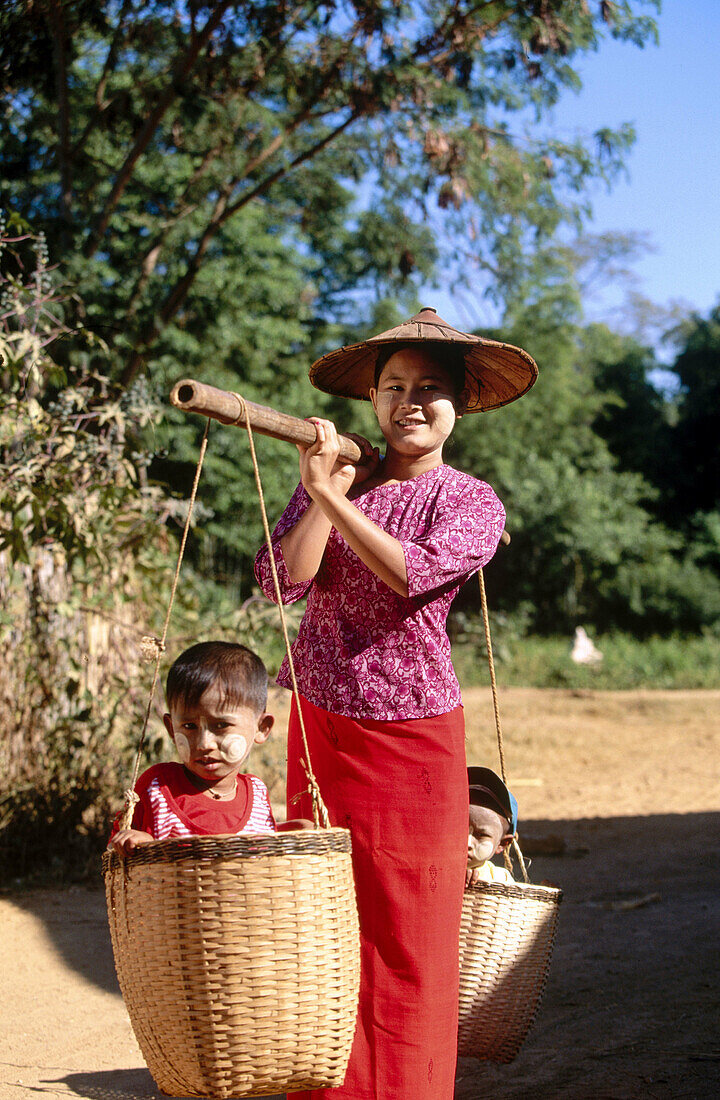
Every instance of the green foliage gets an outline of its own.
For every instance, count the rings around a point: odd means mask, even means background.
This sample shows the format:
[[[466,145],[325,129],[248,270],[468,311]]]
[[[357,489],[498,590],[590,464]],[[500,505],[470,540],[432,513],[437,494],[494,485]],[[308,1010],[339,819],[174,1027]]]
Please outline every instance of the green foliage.
[[[697,514],[716,511],[720,505],[720,450],[717,445],[720,434],[720,304],[711,311],[707,319],[694,315],[677,329],[674,335],[680,349],[673,368],[680,383],[675,420],[670,433],[670,454],[675,466],[671,483],[671,492],[674,509],[687,521]]]
[[[576,223],[587,207],[583,189],[592,178],[613,179],[632,138],[631,128],[603,129],[585,142],[562,143],[546,128],[544,119],[562,90],[580,83],[575,64],[584,52],[597,49],[605,33],[641,44],[653,38],[653,0],[590,6],[569,0],[475,5],[367,0],[340,8],[331,0],[286,7],[270,0],[203,5],[143,0],[130,4],[63,2],[47,6],[12,0],[4,6],[0,58],[6,91],[0,134],[4,155],[0,186],[8,203],[46,232],[52,250],[66,257],[86,311],[85,326],[104,337],[116,355],[116,375],[127,385],[149,359],[185,358],[187,335],[203,330],[203,359],[248,317],[255,342],[265,317],[281,329],[269,349],[261,338],[254,351],[275,357],[287,342],[320,336],[329,316],[357,319],[359,294],[409,301],[432,271],[441,234],[455,275],[476,280],[482,273],[500,300],[519,284],[526,258],[563,223]],[[242,378],[251,377],[254,363],[245,358]]]
[[[589,325],[581,334],[581,352],[590,369],[594,370],[594,385],[606,398],[592,426],[606,442],[621,469],[636,471],[657,489],[668,483],[665,469],[670,442],[667,405],[663,397],[650,380],[650,375],[656,364],[653,352],[631,338],[612,333],[605,325]]]
[[[109,802],[130,770],[130,733],[140,710],[141,678],[135,654],[138,618],[155,610],[165,571],[158,543],[161,493],[141,484],[146,458],[137,451],[139,430],[157,414],[142,386],[110,400],[102,377],[88,368],[86,354],[74,365],[61,368],[50,353],[67,334],[63,290],[48,264],[44,240],[22,231],[11,237],[0,227],[0,354],[3,391],[0,395],[0,594],[0,710],[2,778],[0,785],[0,833],[3,840],[0,873],[26,873],[34,867],[83,870],[108,820]],[[87,345],[94,353],[98,344],[90,337]]]
[[[143,383],[114,398],[108,396],[107,380],[90,366],[87,351],[70,367],[61,368],[50,356],[50,349],[69,334],[63,316],[67,303],[48,266],[45,239],[25,233],[9,239],[0,219],[0,362],[4,387],[0,399],[0,453],[2,457],[0,512],[5,519],[0,536],[0,551],[7,550],[10,562],[29,564],[35,547],[48,545],[62,550],[73,568],[82,569],[88,580],[107,572],[116,558],[136,549],[134,566],[142,562],[142,549],[161,506],[161,493],[145,483],[144,472],[149,460],[143,449],[142,433],[157,416],[157,408]],[[96,339],[88,335],[89,348],[98,348]]]
[[[417,289],[435,273],[443,241],[442,277],[484,284],[497,300],[553,319],[555,329],[576,305],[567,258],[548,247],[560,225],[578,225],[587,209],[585,186],[594,178],[613,179],[633,136],[627,126],[568,144],[557,140],[545,119],[561,90],[578,86],[576,63],[608,34],[640,44],[653,38],[652,0],[591,8],[564,0],[465,6],[438,1],[400,5],[373,0],[338,9],[334,2],[286,7],[272,3],[169,4],[161,2],[27,5],[17,0],[4,8],[0,58],[7,93],[0,117],[0,189],[11,206],[43,231],[76,291],[66,306],[68,333],[53,355],[61,365],[76,361],[79,328],[89,370],[113,400],[144,372],[150,376],[150,396],[163,398],[177,378],[193,375],[267,404],[333,416],[338,404],[312,391],[305,378],[309,363],[328,347],[359,338],[415,308]],[[240,601],[252,594],[251,558],[261,535],[246,444],[238,431],[215,429],[200,498],[205,511],[201,538],[189,548],[193,564],[237,587]],[[184,495],[190,483],[202,424],[168,413],[157,427],[149,477]],[[282,445],[261,443],[268,509],[277,516],[288,494],[292,456]],[[342,409],[342,426],[373,432],[365,410]],[[87,348],[88,333],[103,343]]]

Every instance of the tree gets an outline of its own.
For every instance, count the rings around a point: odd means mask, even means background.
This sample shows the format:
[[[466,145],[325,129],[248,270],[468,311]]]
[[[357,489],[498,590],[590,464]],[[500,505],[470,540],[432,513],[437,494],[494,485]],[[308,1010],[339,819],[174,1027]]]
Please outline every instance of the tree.
[[[586,209],[583,188],[592,177],[613,177],[632,138],[631,128],[599,131],[589,144],[560,142],[544,131],[541,118],[563,89],[580,83],[572,61],[598,46],[605,32],[641,45],[653,37],[655,25],[643,9],[657,8],[656,0],[606,2],[592,6],[572,0],[428,0],[403,5],[399,0],[214,2],[12,0],[3,7],[0,60],[6,91],[0,129],[3,152],[2,190],[8,203],[46,233],[52,254],[74,257],[73,271],[88,312],[85,324],[102,333],[117,356],[116,376],[127,386],[145,363],[174,350],[176,335],[199,323],[214,328],[214,305],[237,321],[249,307],[247,289],[228,279],[238,255],[257,249],[257,227],[292,251],[276,287],[304,283],[289,320],[301,325],[300,346],[322,318],[356,315],[359,292],[412,296],[413,285],[430,274],[440,229],[454,252],[456,269],[484,275],[500,299],[517,279],[527,252]],[[281,291],[277,309],[268,301],[258,322],[283,322]],[[212,295],[212,313],[201,308]]]
[[[641,634],[678,629],[693,630],[716,623],[720,615],[720,585],[709,569],[713,526],[709,524],[702,556],[652,514],[659,491],[628,461],[620,462],[596,428],[606,410],[618,410],[617,400],[599,380],[598,362],[612,362],[620,349],[626,352],[634,345],[598,326],[581,327],[572,300],[556,294],[548,281],[523,310],[518,303],[511,326],[503,327],[502,338],[533,350],[541,370],[538,382],[524,399],[498,411],[464,417],[455,431],[450,461],[491,482],[505,504],[512,541],[508,550],[500,550],[487,570],[488,591],[494,608],[519,618],[521,628],[544,633],[569,633],[577,624],[591,622],[597,629],[626,628]],[[639,394],[640,408],[657,424],[655,408],[638,377],[619,368],[618,376],[629,395]],[[465,602],[477,603],[474,585],[463,594]],[[637,451],[640,442],[630,437]]]
[[[632,338],[613,333],[605,325],[589,325],[581,333],[581,352],[594,375],[594,384],[605,400],[594,421],[594,428],[606,442],[621,470],[637,471],[650,485],[663,492],[668,486],[667,467],[669,443],[669,406],[662,393],[652,384],[650,374],[659,366],[652,349],[645,347]],[[666,493],[658,503],[663,518],[669,518],[663,511]]]
[[[706,319],[695,314],[674,333],[680,349],[672,368],[679,380],[675,420],[670,435],[669,455],[672,498],[677,517],[686,522],[697,513],[708,513],[720,510],[720,455],[718,445],[720,434],[720,304],[712,310]]]

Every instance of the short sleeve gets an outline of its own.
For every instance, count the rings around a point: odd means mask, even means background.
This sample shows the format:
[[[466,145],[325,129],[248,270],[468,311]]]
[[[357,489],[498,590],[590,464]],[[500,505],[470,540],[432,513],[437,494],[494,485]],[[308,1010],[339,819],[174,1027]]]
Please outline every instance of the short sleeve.
[[[476,479],[467,478],[448,487],[436,501],[426,534],[410,539],[400,539],[405,556],[408,580],[408,597],[416,598],[465,580],[489,561],[495,553],[505,522],[505,511],[501,502],[489,485]]]
[[[253,801],[251,814],[242,831],[246,833],[257,834],[266,834],[275,833],[277,829],[270,802],[269,793],[265,784],[257,776],[248,776],[252,785],[253,793]]]
[[[272,533],[271,540],[283,605],[293,603],[305,596],[313,583],[311,579],[305,582],[293,583],[289,575],[280,544],[281,537],[298,522],[310,504],[310,498],[303,485],[299,483],[286,509]],[[268,548],[264,545],[258,553],[255,560],[255,576],[265,596],[274,602],[277,602]]]

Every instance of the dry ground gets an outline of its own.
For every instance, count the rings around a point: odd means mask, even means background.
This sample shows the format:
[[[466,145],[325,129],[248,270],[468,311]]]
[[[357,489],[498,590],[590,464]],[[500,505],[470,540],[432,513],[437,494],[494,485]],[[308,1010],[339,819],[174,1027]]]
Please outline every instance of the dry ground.
[[[566,891],[549,984],[537,1021],[516,1061],[508,1067],[461,1061],[456,1100],[523,1098],[534,1100],[627,1100],[673,1098],[715,1100],[720,1094],[720,1045],[718,999],[720,887],[720,692],[658,692],[602,693],[508,689],[501,694],[509,776],[520,804],[521,834],[530,850],[547,837],[559,838],[564,854],[533,857],[532,880],[551,880]],[[78,1097],[90,1100],[141,1100],[158,1095],[142,1061],[116,986],[100,890],[75,888],[4,894],[1,899],[2,1042],[0,1046],[0,1099]],[[492,707],[487,690],[465,692],[470,762],[496,764]]]

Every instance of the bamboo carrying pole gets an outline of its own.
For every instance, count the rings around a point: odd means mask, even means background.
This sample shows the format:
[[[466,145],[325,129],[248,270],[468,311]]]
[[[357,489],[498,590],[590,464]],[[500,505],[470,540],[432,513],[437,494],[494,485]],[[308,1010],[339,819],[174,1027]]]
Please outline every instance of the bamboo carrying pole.
[[[312,444],[316,437],[315,427],[305,420],[247,400],[230,391],[225,391],[192,379],[183,379],[174,386],[169,397],[172,405],[187,412],[193,412],[217,420],[223,424],[246,427],[246,415],[250,420],[250,426],[254,432],[292,443]],[[339,435],[340,447],[339,458],[354,464],[360,463],[362,451],[349,436]],[[503,545],[509,545],[510,535],[504,530],[500,539]]]
[[[312,444],[317,436],[314,426],[305,420],[244,399],[240,402],[235,394],[191,379],[185,379],[178,382],[171,391],[170,400],[174,406],[185,411],[198,413],[226,424],[246,426],[245,409],[250,418],[251,427],[255,432],[292,443]],[[354,464],[360,463],[362,453],[357,444],[347,436],[340,435],[340,458]]]

